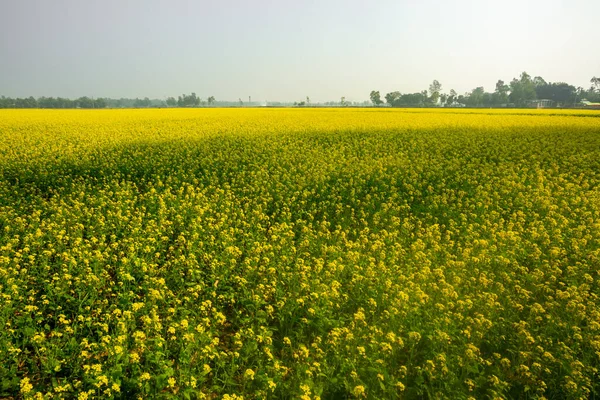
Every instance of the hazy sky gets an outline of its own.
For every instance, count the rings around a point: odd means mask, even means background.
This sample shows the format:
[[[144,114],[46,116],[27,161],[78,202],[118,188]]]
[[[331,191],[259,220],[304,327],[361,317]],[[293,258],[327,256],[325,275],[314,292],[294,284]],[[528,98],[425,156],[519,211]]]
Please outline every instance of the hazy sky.
[[[433,79],[438,79],[446,92],[453,88],[461,93],[482,85],[491,92],[498,78],[508,81],[525,70],[533,76],[540,75],[548,81],[563,81],[588,88],[591,76],[600,76],[600,0],[410,0],[294,0],[200,1],[168,0],[0,0],[0,94],[9,96],[118,97],[141,97],[162,98],[195,91],[200,97],[214,96],[219,100],[253,99],[274,101],[303,99],[309,95],[312,101],[340,100],[341,95],[352,101],[367,100],[370,90],[412,92],[426,89]]]

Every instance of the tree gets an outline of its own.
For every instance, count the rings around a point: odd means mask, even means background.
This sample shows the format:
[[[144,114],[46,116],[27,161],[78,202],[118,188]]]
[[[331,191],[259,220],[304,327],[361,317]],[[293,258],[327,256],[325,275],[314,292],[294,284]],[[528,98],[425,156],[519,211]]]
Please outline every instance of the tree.
[[[582,87],[580,94],[578,90],[578,93],[577,98],[580,99],[584,99],[584,98],[591,102],[600,102],[600,87],[598,87],[592,86],[589,91],[585,91]]]
[[[485,91],[483,87],[478,87],[474,89],[473,89],[468,98],[467,104],[470,106],[477,107],[481,107],[483,104],[484,97]]]
[[[308,96],[306,96],[306,105],[310,105],[310,97]]]
[[[523,88],[523,94],[526,101],[532,100],[536,100],[535,84],[530,75],[525,72],[523,72],[520,77],[520,82]],[[544,83],[543,79],[539,78]]]
[[[97,98],[94,102],[94,108],[100,108],[98,109],[105,108],[106,108],[106,103],[105,99],[101,98]]]
[[[173,97],[168,97],[166,100],[166,102],[167,106],[172,107],[176,106],[177,104],[177,100]]]
[[[56,100],[52,97],[46,98],[48,97],[42,97],[38,99],[38,106],[41,108],[57,108],[56,105]]]
[[[516,105],[522,107],[526,106],[529,101],[536,99],[535,85],[530,76],[525,72],[523,72],[519,79],[514,78],[510,84],[510,90],[511,92],[509,96],[510,101]]]
[[[370,94],[370,99],[373,104],[373,105],[378,106],[384,103],[383,102],[381,99],[380,93],[379,91],[375,91],[373,90]]]
[[[498,80],[496,84],[495,91],[492,97],[492,104],[497,105],[504,104],[508,103],[509,98],[508,95],[510,88],[503,80]]]
[[[427,104],[431,100],[428,96],[428,91],[426,90],[424,90],[420,92],[420,93],[422,97],[423,101],[418,104],[419,105],[423,105]],[[417,105],[416,103],[415,105]]]
[[[344,96],[341,97],[340,105],[342,106],[346,106],[349,104],[346,101]]]
[[[591,84],[592,82],[592,86],[590,89],[591,92],[600,92],[600,78],[596,77],[593,77],[590,81]]]
[[[440,97],[440,93],[442,88],[442,86],[438,80],[434,80],[430,86],[429,85],[430,99],[432,103],[433,104],[437,104],[438,101]]]
[[[209,105],[213,105],[215,102],[215,98],[214,96],[210,96],[210,98],[209,96],[207,100],[208,104]]]
[[[201,100],[193,91],[191,95],[182,94],[184,95],[178,97],[177,104],[180,107],[184,107],[199,106],[201,101]]]
[[[586,92],[585,91],[583,87],[580,86],[576,88],[574,103],[576,106],[580,100],[581,101]]]
[[[450,93],[446,101],[447,106],[448,105],[451,105],[456,101],[457,97],[457,93],[453,88],[452,90],[451,88]]]
[[[385,98],[387,103],[394,107],[418,107],[422,106],[427,102],[428,98],[427,91],[417,93],[407,94],[402,94],[397,91],[386,94]]]
[[[560,82],[558,83],[546,83],[542,85],[536,87],[536,93],[538,99],[547,99],[552,100],[558,104],[558,105],[562,105],[575,103],[576,99],[576,87]]]
[[[523,101],[524,96],[523,93],[523,89],[521,84],[519,80],[515,78],[513,78],[513,79],[510,83],[510,91],[509,100],[516,105],[520,105]]]
[[[503,80],[498,80],[495,87],[495,92],[501,94],[506,94],[508,93],[510,89],[508,85],[507,86]]]
[[[387,103],[391,106],[395,106],[395,102],[401,97],[401,93],[397,91],[393,92],[391,92],[386,94],[385,97]]]
[[[547,83],[542,77],[538,76],[536,76],[533,80],[533,84],[537,87],[542,86],[546,86],[547,84]]]
[[[491,107],[493,104],[493,93],[485,92],[484,93],[482,97],[482,105],[485,107]]]
[[[150,107],[152,104],[151,100],[147,97],[146,97],[143,99],[136,98],[133,104],[133,107],[139,108],[142,107]]]
[[[77,103],[78,107],[87,109],[94,108],[94,100],[86,96],[82,97],[80,97],[77,101]]]

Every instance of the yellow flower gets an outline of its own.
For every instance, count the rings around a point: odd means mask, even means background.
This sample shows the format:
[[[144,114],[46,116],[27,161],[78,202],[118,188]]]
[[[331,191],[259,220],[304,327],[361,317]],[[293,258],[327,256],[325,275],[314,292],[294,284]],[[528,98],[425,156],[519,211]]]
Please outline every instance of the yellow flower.
[[[98,382],[96,384],[97,387],[99,387],[103,385],[108,385],[108,378],[104,375],[102,375],[97,378],[98,380]]]
[[[244,374],[244,377],[249,380],[254,380],[255,372],[251,369],[247,369]]]
[[[354,387],[353,392],[352,392],[355,397],[361,397],[365,395],[365,387],[361,385],[359,385]]]
[[[22,394],[26,394],[30,392],[33,388],[33,386],[30,382],[29,378],[25,377],[20,381],[20,391]]]

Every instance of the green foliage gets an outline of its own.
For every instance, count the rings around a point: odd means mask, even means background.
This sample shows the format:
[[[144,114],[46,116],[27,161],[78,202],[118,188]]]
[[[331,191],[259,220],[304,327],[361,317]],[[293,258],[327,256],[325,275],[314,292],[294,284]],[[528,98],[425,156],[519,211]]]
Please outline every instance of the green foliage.
[[[553,101],[560,105],[572,104],[575,102],[576,92],[576,88],[572,86],[565,83],[544,83],[536,86],[536,93],[538,99],[548,99]]]
[[[383,101],[381,100],[381,96],[379,91],[372,91],[370,95],[370,99],[373,105],[376,106],[383,104]]]
[[[195,95],[197,94],[193,93],[190,95],[183,94],[183,95],[178,97],[177,104],[180,107],[186,107],[199,106],[200,104],[200,98]]]
[[[404,94],[396,91],[386,94],[386,102],[394,107],[419,107],[423,106],[428,103],[429,99],[427,95],[427,91],[419,92],[420,93]]]
[[[510,101],[519,107],[523,107],[527,105],[529,101],[536,99],[536,94],[535,85],[529,74],[523,72],[520,77],[520,79],[513,79],[510,84],[510,88],[511,92],[509,96]]]
[[[429,87],[430,99],[429,99],[432,104],[437,104],[440,98],[440,93],[442,89],[442,86],[438,80],[434,80],[430,86]]]

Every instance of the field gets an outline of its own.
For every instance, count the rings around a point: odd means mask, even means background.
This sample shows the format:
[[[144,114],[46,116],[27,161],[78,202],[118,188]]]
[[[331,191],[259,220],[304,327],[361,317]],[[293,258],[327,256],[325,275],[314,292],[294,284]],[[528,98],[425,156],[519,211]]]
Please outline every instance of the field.
[[[133,110],[0,110],[0,398],[175,398],[194,399],[495,398],[584,399],[600,395],[600,113],[587,112],[350,109]]]

